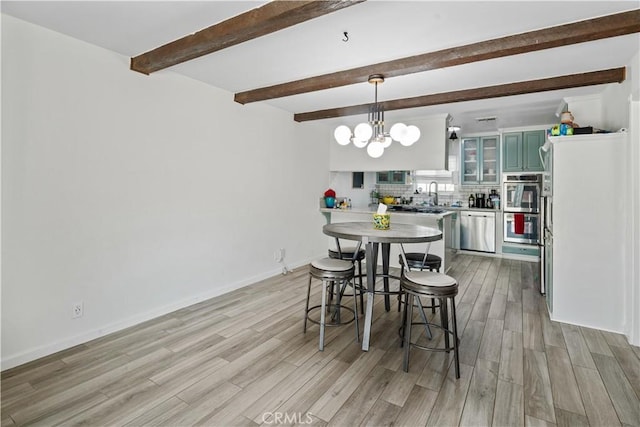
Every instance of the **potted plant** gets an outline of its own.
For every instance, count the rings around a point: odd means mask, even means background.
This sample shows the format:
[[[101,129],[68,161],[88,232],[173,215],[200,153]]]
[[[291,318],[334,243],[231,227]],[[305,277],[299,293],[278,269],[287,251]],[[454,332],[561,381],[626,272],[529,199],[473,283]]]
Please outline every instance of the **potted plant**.
[[[327,208],[333,208],[335,205],[335,200],[336,194],[334,190],[330,189],[329,189],[324,192],[325,202],[325,204]]]

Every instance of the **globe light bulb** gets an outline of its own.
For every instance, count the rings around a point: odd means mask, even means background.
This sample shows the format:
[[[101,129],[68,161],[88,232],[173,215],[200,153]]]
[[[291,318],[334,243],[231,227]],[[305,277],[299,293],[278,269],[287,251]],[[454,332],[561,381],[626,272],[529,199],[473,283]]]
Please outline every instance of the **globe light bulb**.
[[[334,133],[334,137],[338,144],[343,145],[348,145],[351,139],[351,130],[345,125],[340,125],[335,129]]]
[[[369,156],[373,158],[377,158],[381,157],[384,152],[384,148],[381,143],[376,141],[372,141],[367,147],[367,152]]]
[[[414,144],[420,137],[420,132],[419,128],[413,125],[409,125],[408,127],[407,125],[407,130],[406,135],[405,135],[403,140],[400,140],[400,143],[404,146],[410,146]]]
[[[366,146],[367,146],[368,141],[367,140],[361,141],[363,140],[359,140],[355,138],[354,137],[353,144],[358,148],[363,148]]]
[[[373,134],[373,130],[370,124],[368,123],[360,123],[355,127],[354,131],[354,135],[356,140],[364,141],[368,141],[372,136]]]
[[[391,145],[392,141],[392,138],[389,136],[385,136],[383,141],[382,144],[383,148],[387,148]]]
[[[390,135],[392,139],[398,141],[402,141],[407,133],[407,127],[405,124],[401,123],[396,123],[391,127],[390,131]]]

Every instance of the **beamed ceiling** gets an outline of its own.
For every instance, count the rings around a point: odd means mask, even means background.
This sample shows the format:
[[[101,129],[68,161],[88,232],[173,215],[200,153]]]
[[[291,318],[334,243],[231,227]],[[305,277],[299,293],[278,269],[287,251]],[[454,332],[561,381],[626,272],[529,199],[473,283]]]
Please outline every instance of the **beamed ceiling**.
[[[389,121],[433,114],[451,114],[456,125],[463,127],[463,134],[518,126],[548,124],[557,120],[554,113],[563,98],[598,94],[608,85],[624,81],[629,62],[639,52],[640,10],[638,1],[475,2],[453,1],[325,1],[93,2],[1,2],[3,12],[129,56],[131,70],[150,75],[166,72],[180,73],[228,91],[240,104],[265,103],[290,112],[296,122],[319,121],[332,127],[340,123],[352,124],[362,119],[373,99],[373,87],[366,82],[369,74],[383,74],[386,82],[377,89]],[[496,121],[476,120],[496,116]]]

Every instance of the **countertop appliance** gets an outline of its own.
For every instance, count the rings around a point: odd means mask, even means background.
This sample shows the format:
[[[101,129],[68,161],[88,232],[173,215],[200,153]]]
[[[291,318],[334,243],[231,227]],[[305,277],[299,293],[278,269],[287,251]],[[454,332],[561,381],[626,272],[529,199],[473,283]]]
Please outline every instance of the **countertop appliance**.
[[[467,211],[460,211],[460,250],[466,250],[495,253],[495,212]]]
[[[544,254],[544,273],[547,304],[552,320],[612,331],[619,331],[624,323],[625,275],[625,244],[626,223],[621,213],[625,211],[625,184],[628,138],[627,133],[617,133],[549,137],[550,145],[547,152],[543,154],[551,188],[546,191],[545,211]],[[593,203],[593,194],[598,194],[598,203]]]

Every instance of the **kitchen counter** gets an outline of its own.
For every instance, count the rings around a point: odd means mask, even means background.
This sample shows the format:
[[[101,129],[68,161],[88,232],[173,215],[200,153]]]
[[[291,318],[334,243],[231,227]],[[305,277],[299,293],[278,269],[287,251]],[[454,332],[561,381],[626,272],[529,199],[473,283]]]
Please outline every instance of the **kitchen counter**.
[[[490,208],[479,208],[459,207],[446,206],[441,208],[444,209],[454,211],[472,211],[493,212],[502,212],[501,209],[497,209],[493,208],[489,209]]]
[[[439,213],[403,211],[397,211],[389,209],[387,212],[393,215],[413,215],[424,216],[441,217],[452,214],[458,211],[468,211],[497,212],[502,212],[501,209],[474,208],[464,207],[441,206],[435,207],[434,205],[433,209],[441,209],[445,212]],[[334,208],[321,208],[320,211],[324,213],[349,212],[356,213],[368,213],[372,214],[376,212],[377,206],[376,207],[366,208],[332,209]]]
[[[443,209],[445,212],[438,213],[422,212],[400,211],[389,210],[386,212],[393,216],[397,215],[402,216],[406,215],[415,216],[421,216],[437,218],[441,218],[448,215],[452,215],[453,212],[444,207],[439,207],[439,209]],[[371,208],[356,208],[342,209],[324,208],[320,208],[320,212],[329,214],[338,213],[370,214],[376,213],[377,208]]]
[[[413,224],[436,228],[442,232],[443,239],[429,243],[429,252],[441,257],[442,261],[441,272],[446,272],[450,266],[454,250],[451,224],[455,212],[451,210],[446,210],[440,213],[435,213],[396,211],[389,210],[391,221],[391,228],[396,224]],[[327,223],[347,222],[356,221],[370,221],[373,228],[373,214],[377,211],[377,207],[342,209],[320,208],[320,212],[325,216]],[[398,257],[400,252],[399,245],[392,245],[391,249],[390,266],[399,268]],[[427,248],[427,244],[406,244],[404,249],[408,252],[424,252]],[[329,247],[335,247],[334,239],[332,238],[328,241]]]

